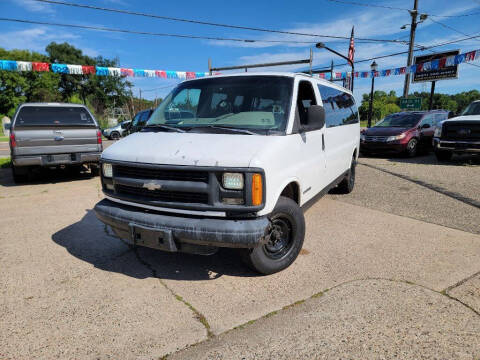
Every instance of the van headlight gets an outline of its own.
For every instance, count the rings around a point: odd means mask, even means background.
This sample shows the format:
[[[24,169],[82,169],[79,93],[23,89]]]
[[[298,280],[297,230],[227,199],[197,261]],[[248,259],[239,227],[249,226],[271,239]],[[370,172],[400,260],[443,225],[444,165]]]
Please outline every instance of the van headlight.
[[[406,134],[404,133],[402,133],[402,134],[394,136],[391,136],[387,138],[387,142],[395,141],[400,140],[404,138],[405,138]]]
[[[441,126],[437,126],[435,129],[434,133],[434,137],[441,137],[442,133],[442,126],[440,125]]]
[[[366,139],[366,138],[365,134],[360,134],[360,139],[363,143]]]
[[[222,182],[224,188],[234,190],[242,190],[244,187],[244,178],[242,173],[224,173],[223,176]]]
[[[112,164],[108,163],[103,163],[102,167],[103,175],[104,177],[108,178],[112,178],[113,174],[113,171]]]

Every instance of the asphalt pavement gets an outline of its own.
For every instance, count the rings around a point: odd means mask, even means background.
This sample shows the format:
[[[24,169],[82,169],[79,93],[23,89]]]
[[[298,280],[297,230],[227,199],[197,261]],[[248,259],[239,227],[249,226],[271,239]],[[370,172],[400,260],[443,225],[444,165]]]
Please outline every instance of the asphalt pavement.
[[[145,248],[132,248],[111,235],[110,231],[95,218],[91,208],[103,197],[98,179],[87,173],[75,174],[60,170],[45,172],[31,183],[15,186],[9,169],[0,169],[0,260],[2,267],[0,274],[0,358],[5,359],[157,359],[162,357],[223,359],[400,358],[478,359],[480,355],[480,209],[475,206],[479,166],[473,163],[466,166],[437,164],[431,155],[413,162],[402,159],[360,159],[355,190],[348,196],[328,195],[305,211],[307,230],[304,248],[296,262],[286,270],[270,276],[260,276],[246,269],[235,251],[223,250],[210,257],[167,253]],[[441,178],[441,190],[428,185],[437,185]]]

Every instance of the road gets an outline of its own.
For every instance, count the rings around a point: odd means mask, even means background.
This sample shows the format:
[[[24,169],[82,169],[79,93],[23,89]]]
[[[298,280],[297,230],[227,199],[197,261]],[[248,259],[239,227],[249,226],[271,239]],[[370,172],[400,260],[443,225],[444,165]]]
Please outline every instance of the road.
[[[83,359],[157,359],[169,354],[168,359],[229,359],[233,358],[260,359],[400,358],[404,359],[437,358],[480,358],[480,213],[479,200],[480,166],[474,161],[461,159],[449,164],[437,164],[431,155],[412,160],[363,158],[359,162],[356,188],[350,196],[327,195],[306,211],[307,231],[304,248],[296,262],[285,271],[271,276],[259,276],[245,268],[234,251],[224,250],[210,257],[166,253],[144,248],[133,249],[114,237],[94,216],[92,208],[102,197],[98,179],[85,174],[73,175],[58,170],[48,173],[34,183],[14,186],[9,169],[0,169],[0,236],[1,286],[0,358],[13,359],[42,358]]]

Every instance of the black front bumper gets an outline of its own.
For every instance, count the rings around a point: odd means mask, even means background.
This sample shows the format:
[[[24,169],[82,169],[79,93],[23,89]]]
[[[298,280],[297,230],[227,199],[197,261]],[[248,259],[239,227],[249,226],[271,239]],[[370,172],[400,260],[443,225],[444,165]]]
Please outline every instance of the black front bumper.
[[[270,223],[267,217],[259,217],[252,219],[237,219],[211,218],[170,215],[136,207],[119,204],[109,200],[105,199],[96,204],[94,210],[99,220],[110,226],[117,236],[132,244],[150,247],[168,251],[183,251],[197,245],[215,247],[250,248],[258,246],[263,240]]]

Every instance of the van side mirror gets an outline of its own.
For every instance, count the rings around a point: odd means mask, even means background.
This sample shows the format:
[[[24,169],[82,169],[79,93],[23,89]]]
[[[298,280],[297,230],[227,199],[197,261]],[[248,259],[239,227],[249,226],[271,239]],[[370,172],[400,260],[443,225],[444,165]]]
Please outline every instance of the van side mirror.
[[[307,121],[308,121],[307,125],[303,126],[304,130],[308,131],[313,130],[317,130],[323,128],[325,124],[325,111],[323,106],[317,105],[312,105],[308,108]]]

